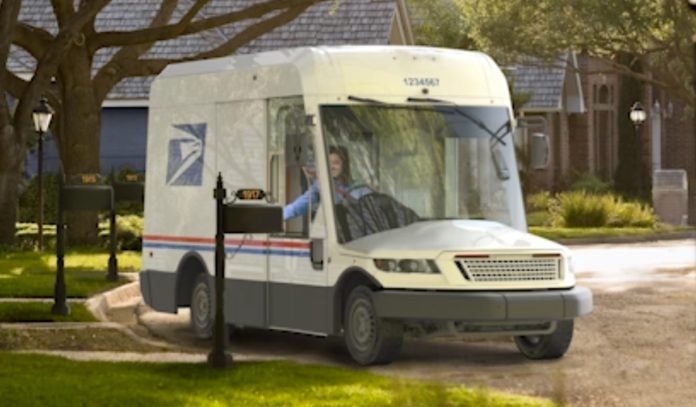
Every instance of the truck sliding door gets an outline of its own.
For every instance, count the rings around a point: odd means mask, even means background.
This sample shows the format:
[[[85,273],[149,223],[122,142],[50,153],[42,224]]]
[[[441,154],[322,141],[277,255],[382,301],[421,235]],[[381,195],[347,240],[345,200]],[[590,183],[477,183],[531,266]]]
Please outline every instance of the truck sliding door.
[[[267,189],[266,151],[267,147],[266,108],[266,100],[254,100],[217,104],[216,109],[216,117],[218,133],[216,144],[217,160],[217,170],[222,174],[228,198],[231,198],[236,190],[244,188],[256,188]],[[226,265],[225,282],[225,314],[227,322],[243,326],[266,327],[266,285],[267,263],[265,247],[267,240],[267,234],[226,234],[225,239]],[[213,209],[212,190],[200,191],[208,196]],[[259,203],[256,201],[242,202],[238,204]]]

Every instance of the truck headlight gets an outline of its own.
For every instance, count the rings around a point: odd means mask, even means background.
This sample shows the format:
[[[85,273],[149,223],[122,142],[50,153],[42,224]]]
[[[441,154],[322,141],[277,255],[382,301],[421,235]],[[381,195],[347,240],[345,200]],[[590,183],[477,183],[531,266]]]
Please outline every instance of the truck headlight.
[[[414,273],[438,274],[441,272],[433,260],[413,259],[375,259],[374,263],[377,268],[382,271],[387,272]]]

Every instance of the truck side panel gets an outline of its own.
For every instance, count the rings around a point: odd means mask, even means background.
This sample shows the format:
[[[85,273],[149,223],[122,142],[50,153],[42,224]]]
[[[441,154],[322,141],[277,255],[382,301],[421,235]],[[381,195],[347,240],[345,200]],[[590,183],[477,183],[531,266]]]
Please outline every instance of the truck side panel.
[[[148,143],[145,214],[143,244],[143,270],[150,271],[147,284],[150,305],[158,305],[157,309],[176,313],[176,272],[184,255],[189,252],[195,252],[199,254],[208,270],[213,270],[214,205],[212,195],[215,179],[215,105],[205,105],[178,106],[151,108]],[[177,87],[173,83],[172,92]]]

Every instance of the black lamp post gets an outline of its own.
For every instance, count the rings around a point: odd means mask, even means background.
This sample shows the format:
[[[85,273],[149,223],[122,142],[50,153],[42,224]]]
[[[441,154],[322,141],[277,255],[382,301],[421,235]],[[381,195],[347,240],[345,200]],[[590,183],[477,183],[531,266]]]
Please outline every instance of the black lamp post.
[[[644,198],[643,193],[643,161],[642,140],[640,136],[641,127],[645,120],[647,115],[640,102],[635,102],[631,108],[629,116],[635,127],[636,133],[637,145],[638,167],[638,192],[640,199]]]
[[[43,141],[44,135],[48,129],[54,112],[45,98],[42,98],[37,106],[33,110],[33,115],[34,127],[39,136],[38,141],[38,198],[39,214],[38,225],[39,251],[43,251],[43,204],[44,200],[43,187]]]

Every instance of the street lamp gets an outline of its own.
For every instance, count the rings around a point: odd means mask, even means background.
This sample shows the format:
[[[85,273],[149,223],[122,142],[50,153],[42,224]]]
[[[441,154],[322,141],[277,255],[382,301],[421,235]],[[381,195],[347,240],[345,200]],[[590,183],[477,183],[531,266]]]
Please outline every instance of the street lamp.
[[[39,251],[43,251],[43,180],[43,139],[44,135],[48,129],[54,112],[45,98],[42,98],[37,106],[33,110],[33,114],[34,128],[39,135],[38,142],[38,196],[39,216],[38,225],[39,247]]]
[[[637,130],[640,126],[645,120],[647,115],[642,106],[640,102],[635,102],[631,108],[629,115],[630,118]]]
[[[635,102],[631,108],[629,116],[635,127],[636,133],[637,145],[638,167],[638,193],[640,198],[643,199],[643,168],[642,145],[642,141],[640,135],[640,128],[646,119],[647,115],[640,102]]]

